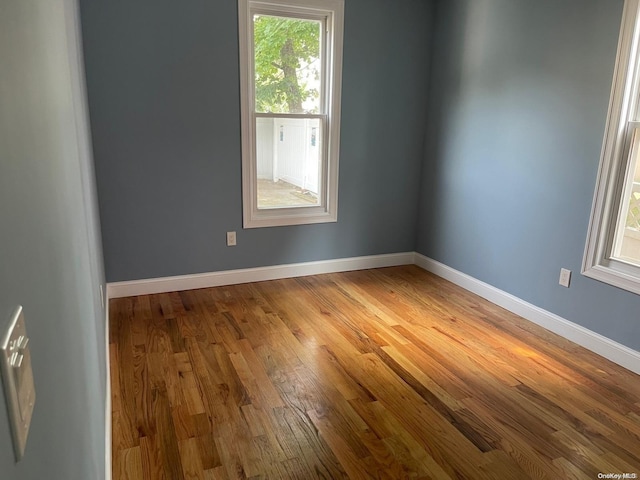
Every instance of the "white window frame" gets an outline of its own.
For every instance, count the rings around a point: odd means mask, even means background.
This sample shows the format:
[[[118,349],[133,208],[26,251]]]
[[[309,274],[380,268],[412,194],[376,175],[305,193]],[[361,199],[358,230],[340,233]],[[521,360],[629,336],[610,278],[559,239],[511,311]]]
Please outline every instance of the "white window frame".
[[[344,0],[238,0],[241,98],[243,218],[243,228],[251,228],[333,222],[337,222],[338,186],[338,163],[340,138],[340,120]],[[258,209],[257,200],[256,123],[254,66],[253,13],[321,20],[326,26],[321,47],[324,51],[323,77],[324,99],[321,115],[308,115],[304,117],[321,117],[324,129],[324,149],[322,155],[320,205],[285,208]],[[280,114],[295,118],[296,114]]]
[[[612,254],[616,240],[616,228],[620,221],[621,203],[628,169],[631,162],[629,153],[634,135],[640,124],[636,120],[640,119],[640,0],[625,0],[611,95],[598,174],[582,268],[582,273],[586,276],[640,295],[640,266],[614,258]]]

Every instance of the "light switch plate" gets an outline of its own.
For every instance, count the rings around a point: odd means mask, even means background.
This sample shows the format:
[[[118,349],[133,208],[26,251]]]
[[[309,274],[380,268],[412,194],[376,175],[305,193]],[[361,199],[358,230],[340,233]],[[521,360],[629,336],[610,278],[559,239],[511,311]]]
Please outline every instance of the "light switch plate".
[[[11,427],[16,461],[20,460],[24,454],[29,429],[35,402],[35,391],[29,344],[29,339],[27,335],[25,321],[22,307],[18,307],[12,316],[7,329],[0,338],[0,361],[5,394]]]

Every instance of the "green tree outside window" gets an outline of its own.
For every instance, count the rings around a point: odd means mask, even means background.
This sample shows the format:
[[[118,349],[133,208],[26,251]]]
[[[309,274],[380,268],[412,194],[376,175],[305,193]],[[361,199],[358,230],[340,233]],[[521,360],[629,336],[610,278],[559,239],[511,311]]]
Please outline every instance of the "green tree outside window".
[[[255,82],[256,111],[275,113],[319,113],[319,95],[318,88],[320,76],[319,66],[320,46],[320,22],[316,21],[261,15],[254,15]]]

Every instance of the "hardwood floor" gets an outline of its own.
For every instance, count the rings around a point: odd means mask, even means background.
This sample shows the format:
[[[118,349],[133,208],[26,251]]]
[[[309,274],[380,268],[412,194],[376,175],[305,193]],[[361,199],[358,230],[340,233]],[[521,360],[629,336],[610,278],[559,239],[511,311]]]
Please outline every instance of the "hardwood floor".
[[[599,473],[627,473],[640,475],[640,377],[414,266],[408,266],[282,280],[111,300],[110,348],[113,416],[113,479],[233,479],[237,478],[302,479],[370,478],[495,479],[597,479]]]

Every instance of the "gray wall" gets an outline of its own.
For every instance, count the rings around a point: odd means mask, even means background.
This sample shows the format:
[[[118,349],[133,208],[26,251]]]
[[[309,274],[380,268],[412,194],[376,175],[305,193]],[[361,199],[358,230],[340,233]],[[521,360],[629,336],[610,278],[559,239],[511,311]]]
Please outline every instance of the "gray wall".
[[[172,0],[103,1],[81,0],[90,111],[96,165],[107,279],[117,281],[413,250],[425,119],[427,65],[430,30],[429,3],[418,0],[348,0],[346,4],[338,224],[242,230],[239,84],[236,0],[176,2]],[[238,247],[227,248],[225,231],[237,230]]]
[[[640,297],[579,275],[605,125],[623,0],[442,0],[437,3],[432,65],[428,134],[422,182],[417,251],[630,347],[640,351]],[[557,285],[561,266],[574,271],[570,290]]]
[[[107,275],[109,282],[381,253],[415,250],[637,350],[640,346],[636,315],[640,298],[579,275],[605,121],[623,0],[530,0],[346,1],[339,220],[337,224],[242,230],[237,24],[236,0],[174,2],[167,0],[113,1],[81,0],[89,95]],[[556,284],[561,266],[574,272],[570,290]],[[225,231],[238,231],[238,247],[225,247]]]
[[[0,2],[0,324],[4,328],[16,304],[23,304],[31,348],[37,398],[25,456],[19,464],[15,465],[4,396],[0,393],[0,478],[11,480],[29,479],[80,480],[104,478],[105,429],[104,425],[105,397],[104,312],[101,307],[98,286],[103,281],[98,222],[81,72],[77,22],[77,7],[73,0],[9,1]]]

